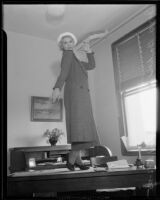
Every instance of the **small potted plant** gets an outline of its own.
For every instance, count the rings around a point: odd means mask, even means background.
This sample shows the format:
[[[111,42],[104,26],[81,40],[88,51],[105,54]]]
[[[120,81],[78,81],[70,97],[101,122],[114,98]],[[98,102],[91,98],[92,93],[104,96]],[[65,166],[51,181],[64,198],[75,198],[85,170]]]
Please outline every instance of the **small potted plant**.
[[[61,136],[65,134],[62,132],[62,130],[55,128],[50,131],[48,128],[44,133],[44,137],[47,137],[48,138],[47,141],[48,142],[52,145],[51,146],[55,145],[58,141],[60,141]]]

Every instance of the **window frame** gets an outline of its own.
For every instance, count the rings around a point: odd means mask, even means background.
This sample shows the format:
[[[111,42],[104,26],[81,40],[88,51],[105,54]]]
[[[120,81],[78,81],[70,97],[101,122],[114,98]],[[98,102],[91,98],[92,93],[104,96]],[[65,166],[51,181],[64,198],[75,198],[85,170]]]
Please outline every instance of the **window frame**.
[[[138,151],[138,149],[134,150],[130,150],[126,148],[121,138],[122,137],[127,135],[125,135],[126,131],[126,117],[124,113],[125,105],[124,106],[124,101],[122,95],[122,90],[119,89],[119,77],[118,70],[114,70],[115,86],[115,90],[116,94],[118,111],[118,116],[119,130],[120,136],[121,152],[123,156],[133,156],[137,155]],[[143,29],[149,25],[147,24],[153,23],[151,22],[156,21],[154,16],[154,18],[151,19],[133,30],[122,37],[113,43],[112,44],[112,48],[113,64],[114,68],[118,66],[116,55],[116,48],[114,48],[115,45],[122,42],[122,41],[127,39],[127,38],[131,37],[137,33],[135,32],[137,32]],[[143,150],[141,151],[142,155],[155,155],[156,153],[156,144],[154,150],[146,149],[148,150]],[[156,82],[156,79],[155,80]],[[156,87],[157,89],[157,86]]]

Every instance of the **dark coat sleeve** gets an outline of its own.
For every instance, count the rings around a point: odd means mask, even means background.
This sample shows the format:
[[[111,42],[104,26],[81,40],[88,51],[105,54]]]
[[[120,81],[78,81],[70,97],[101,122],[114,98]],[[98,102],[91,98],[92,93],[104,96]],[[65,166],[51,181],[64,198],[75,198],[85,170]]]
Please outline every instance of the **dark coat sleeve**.
[[[95,68],[96,67],[95,62],[94,56],[94,52],[90,53],[87,53],[88,60],[88,64],[87,62],[83,62],[82,60],[82,62],[86,70],[91,70]]]
[[[66,80],[69,74],[69,72],[70,70],[73,57],[73,52],[71,50],[67,50],[63,52],[63,54],[61,62],[61,70],[60,74],[57,79],[57,80],[53,89],[57,88],[61,89],[63,87],[64,83]]]

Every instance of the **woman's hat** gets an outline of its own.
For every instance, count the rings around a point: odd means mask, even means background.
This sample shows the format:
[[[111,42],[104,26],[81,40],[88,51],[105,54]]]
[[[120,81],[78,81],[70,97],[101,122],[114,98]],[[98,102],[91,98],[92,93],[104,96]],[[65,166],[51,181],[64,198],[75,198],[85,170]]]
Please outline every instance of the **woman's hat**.
[[[77,43],[77,39],[74,34],[73,34],[69,32],[65,32],[61,34],[60,34],[57,40],[58,45],[59,44],[63,37],[68,36],[69,36],[73,39],[75,46]]]

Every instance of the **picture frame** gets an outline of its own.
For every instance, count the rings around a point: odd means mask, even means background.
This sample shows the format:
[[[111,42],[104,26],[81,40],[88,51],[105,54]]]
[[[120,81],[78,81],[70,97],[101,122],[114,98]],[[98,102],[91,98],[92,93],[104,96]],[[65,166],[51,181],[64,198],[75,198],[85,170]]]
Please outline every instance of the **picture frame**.
[[[58,122],[62,121],[63,115],[63,100],[61,99],[58,100],[54,103],[53,104],[51,98],[47,97],[43,97],[33,96],[31,98],[31,121],[48,122]]]

